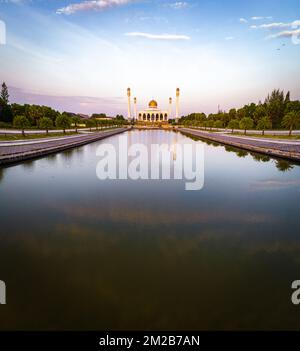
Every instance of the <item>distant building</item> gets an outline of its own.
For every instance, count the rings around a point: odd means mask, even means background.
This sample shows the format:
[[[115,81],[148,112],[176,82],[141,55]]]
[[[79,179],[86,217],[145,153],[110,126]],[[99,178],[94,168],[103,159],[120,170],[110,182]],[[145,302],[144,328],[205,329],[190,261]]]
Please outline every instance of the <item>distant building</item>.
[[[76,115],[82,119],[88,119],[91,117],[88,115],[82,114],[78,114]]]
[[[148,108],[137,112],[137,99],[135,96],[133,101],[134,103],[134,115],[131,114],[131,89],[129,88],[127,89],[128,105],[128,120],[131,121],[141,122],[154,124],[155,123],[161,124],[164,123],[168,123],[169,119],[172,119],[172,106],[173,100],[171,96],[169,99],[169,110],[163,110],[159,109],[157,101],[153,100],[149,101]],[[179,119],[179,106],[180,90],[178,87],[176,90],[176,110],[175,119],[177,123]]]
[[[94,119],[101,120],[111,120],[115,118],[113,117],[105,116],[107,117],[97,117]]]
[[[155,100],[151,100],[148,105],[148,109],[141,111],[138,112],[138,116],[137,120],[140,121],[149,122],[153,123],[156,122],[168,122],[169,115],[169,111],[163,110],[158,109],[158,105],[156,101]]]

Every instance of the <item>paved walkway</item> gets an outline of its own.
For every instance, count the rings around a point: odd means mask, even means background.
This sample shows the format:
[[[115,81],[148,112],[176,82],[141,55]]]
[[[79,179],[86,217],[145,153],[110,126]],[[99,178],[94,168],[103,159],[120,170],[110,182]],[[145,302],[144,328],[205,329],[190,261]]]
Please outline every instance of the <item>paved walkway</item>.
[[[184,132],[197,136],[213,141],[218,142],[225,144],[247,149],[253,151],[265,153],[274,156],[284,157],[295,160],[300,161],[300,143],[292,141],[282,141],[249,137],[245,137],[233,136],[228,134],[224,134],[208,132],[200,131],[196,129],[186,128],[180,128],[177,130]]]
[[[103,138],[117,134],[127,130],[126,128],[116,128],[118,129],[108,130],[87,134],[78,134],[80,135],[44,140],[46,141],[38,142],[34,141],[34,142],[9,143],[1,144],[0,147],[0,165],[2,164],[16,162],[27,159],[48,154],[70,148],[79,146],[95,141],[103,139]]]
[[[22,132],[21,130],[13,129],[6,129],[0,128],[0,134],[5,135],[3,134],[12,135],[18,135],[22,134]],[[39,130],[31,129],[33,130],[28,129],[30,130],[25,130],[25,134],[46,134],[45,130]],[[54,133],[63,133],[63,130],[49,130],[49,134]],[[90,128],[78,128],[78,132],[85,131],[90,131]],[[66,129],[66,132],[76,132],[76,129],[74,128],[70,129]],[[96,127],[94,127],[93,126],[92,131],[96,131]]]
[[[300,145],[300,140],[278,139],[272,138],[268,138],[258,137],[260,138],[254,137],[248,137],[247,135],[243,136],[239,136],[221,133],[221,135],[231,136],[229,137],[247,140],[259,141],[263,141],[267,143],[287,144],[292,145]]]
[[[265,135],[279,135],[277,136],[285,135],[289,135],[289,131],[287,130],[266,130],[265,133]],[[228,133],[232,133],[232,131],[231,129],[219,128],[211,128],[210,130],[214,132]],[[262,135],[262,131],[260,130],[247,130],[248,135],[249,134],[253,134]],[[239,129],[234,129],[233,132],[236,133],[243,133],[243,130]],[[300,130],[294,130],[293,133],[293,135],[300,135]]]

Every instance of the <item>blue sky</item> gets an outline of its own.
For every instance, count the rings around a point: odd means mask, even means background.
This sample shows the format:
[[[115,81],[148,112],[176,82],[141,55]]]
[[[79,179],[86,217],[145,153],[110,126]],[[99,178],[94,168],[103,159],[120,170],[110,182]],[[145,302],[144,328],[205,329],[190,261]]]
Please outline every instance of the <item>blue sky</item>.
[[[111,0],[90,1],[0,0],[0,43],[2,27],[2,44],[0,48],[0,80],[9,84],[12,102],[47,104],[57,109],[84,113],[103,112],[112,115],[119,113],[126,114],[126,89],[129,85],[138,100],[138,107],[142,109],[151,98],[155,98],[161,108],[166,108],[169,96],[174,97],[176,88],[181,87],[181,114],[198,111],[215,112],[219,106],[227,109],[263,99],[274,87],[291,91],[292,98],[300,99],[300,74],[299,70],[300,54],[300,2],[296,0],[257,0],[247,1],[227,0],[201,1]],[[4,46],[3,35],[4,23],[6,28],[6,40]]]

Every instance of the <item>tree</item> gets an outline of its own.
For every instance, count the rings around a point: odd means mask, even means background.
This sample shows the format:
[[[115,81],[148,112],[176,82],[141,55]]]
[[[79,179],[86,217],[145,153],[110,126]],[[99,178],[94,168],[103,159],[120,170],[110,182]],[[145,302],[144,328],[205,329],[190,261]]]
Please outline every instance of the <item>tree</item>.
[[[30,124],[28,120],[25,116],[16,116],[13,121],[13,123],[14,127],[15,127],[22,130],[22,135],[25,136],[25,131],[24,133],[25,128],[30,126]]]
[[[270,118],[272,123],[272,128],[276,128],[280,127],[282,119],[284,115],[284,111],[286,106],[285,101],[286,101],[286,97],[284,96],[284,92],[279,90],[273,90],[273,91],[270,96],[269,94],[265,101],[267,112],[267,114]]]
[[[227,128],[231,129],[233,134],[234,129],[239,129],[239,121],[237,119],[233,119],[231,120],[230,120],[227,126]]]
[[[77,130],[78,126],[81,122],[81,120],[79,116],[74,116],[70,118],[72,119],[71,120],[75,127],[76,132],[77,134]]]
[[[96,124],[94,119],[88,119],[86,122],[86,127],[90,128],[90,131],[92,131],[92,128],[95,127],[95,123]]]
[[[259,104],[256,108],[254,112],[253,117],[255,123],[258,124],[259,120],[264,117],[267,116],[267,110],[265,105]]]
[[[286,106],[285,113],[286,115],[289,112],[295,111],[300,113],[300,101],[291,101],[289,102],[288,102]]]
[[[300,121],[300,113],[298,112],[293,111],[288,113],[284,116],[284,117],[282,121],[282,126],[289,129],[289,136],[293,135],[292,134],[292,130],[299,125]]]
[[[55,123],[57,128],[62,128],[65,135],[66,132],[64,131],[71,126],[71,119],[67,116],[62,114],[57,117]]]
[[[11,106],[13,117],[16,117],[18,115],[25,115],[25,105],[21,105],[16,103],[12,103],[14,104],[11,104]]]
[[[259,120],[257,124],[257,128],[258,130],[262,130],[262,135],[266,134],[265,133],[266,128],[267,129],[271,129],[272,128],[272,124],[270,118],[266,116],[263,117]]]
[[[236,119],[237,112],[235,108],[232,108],[231,110],[230,108],[229,115],[230,120],[235,119]]]
[[[248,105],[245,105],[243,109],[244,109],[245,113],[245,117],[248,117],[253,119],[256,108],[256,104],[254,103],[252,103]]]
[[[211,129],[212,129],[214,125],[214,121],[212,120],[208,120],[206,124],[207,127]]]
[[[285,105],[289,103],[290,101],[290,91],[288,91],[286,95],[284,103],[285,103]]]
[[[43,107],[38,105],[30,105],[26,110],[26,116],[31,123],[36,126],[40,125],[39,124],[39,120],[43,117],[45,116]]]
[[[241,127],[239,128],[244,130],[244,134],[246,135],[246,131],[252,128],[253,128],[254,122],[253,124],[253,119],[248,117],[244,117],[240,122],[239,125]]]
[[[12,110],[10,105],[4,104],[1,101],[0,104],[0,121],[2,121],[6,123],[12,123],[13,119],[13,115]]]
[[[5,82],[3,82],[2,85],[0,96],[1,102],[6,105],[8,105],[9,101],[9,96],[8,89]]]
[[[13,119],[13,116],[11,107],[9,104],[9,98],[8,89],[4,81],[1,88],[0,97],[0,121],[6,122],[7,123],[11,123]]]
[[[55,110],[50,107],[44,106],[42,106],[43,114],[44,117],[50,118],[53,122],[54,123],[57,117],[60,113],[59,112]]]
[[[51,119],[46,117],[42,117],[44,118],[41,118],[39,122],[39,126],[41,129],[45,129],[46,131],[47,136],[48,134],[49,129],[53,127],[53,123]]]
[[[217,121],[215,121],[214,124],[214,128],[220,129],[218,128],[223,128],[223,122],[219,120]]]
[[[245,116],[245,112],[244,108],[241,108],[237,110],[237,116],[239,120],[243,119]]]
[[[289,161],[285,160],[279,160],[277,161],[276,162],[276,167],[279,171],[284,172],[290,171],[290,170],[294,169],[294,167]]]

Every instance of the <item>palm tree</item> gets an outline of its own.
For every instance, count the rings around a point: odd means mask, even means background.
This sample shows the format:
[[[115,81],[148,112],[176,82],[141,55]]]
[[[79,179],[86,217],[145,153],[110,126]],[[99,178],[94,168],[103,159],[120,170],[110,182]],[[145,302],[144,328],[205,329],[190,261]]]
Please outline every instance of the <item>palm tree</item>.
[[[300,119],[300,113],[296,111],[291,111],[285,115],[282,121],[282,126],[286,128],[289,128],[289,136],[293,135],[292,134],[292,130],[299,125]]]
[[[265,116],[263,117],[258,121],[257,128],[258,130],[262,130],[262,135],[266,134],[265,133],[266,128],[267,129],[271,129],[272,127],[272,123],[269,117]]]

